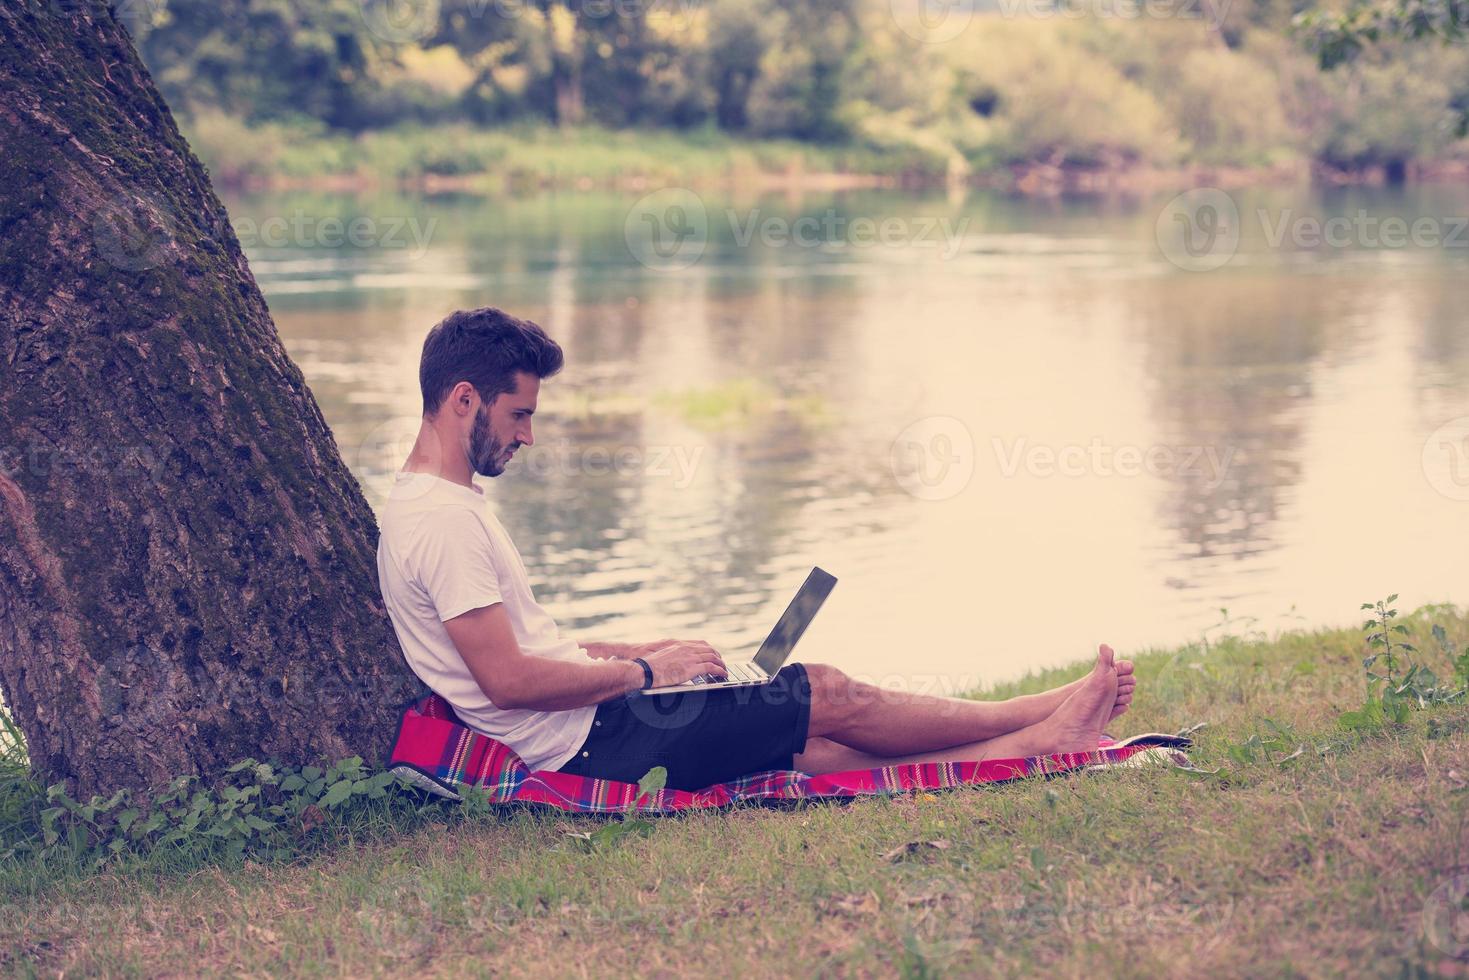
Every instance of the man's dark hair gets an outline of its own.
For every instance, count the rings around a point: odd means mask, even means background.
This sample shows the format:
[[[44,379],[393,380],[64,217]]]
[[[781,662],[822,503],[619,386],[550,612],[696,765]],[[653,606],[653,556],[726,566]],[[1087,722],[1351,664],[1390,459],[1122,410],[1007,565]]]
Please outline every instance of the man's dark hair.
[[[431,329],[424,342],[419,371],[425,415],[434,415],[447,395],[459,381],[466,381],[473,385],[482,400],[488,403],[500,394],[515,390],[515,372],[527,372],[541,379],[557,374],[563,365],[563,354],[559,345],[536,323],[514,317],[496,308],[486,307],[452,313]]]

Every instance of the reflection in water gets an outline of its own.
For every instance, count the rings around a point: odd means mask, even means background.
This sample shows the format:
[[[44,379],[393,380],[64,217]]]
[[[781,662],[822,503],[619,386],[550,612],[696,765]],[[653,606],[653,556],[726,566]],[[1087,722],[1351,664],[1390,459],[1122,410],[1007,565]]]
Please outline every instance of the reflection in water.
[[[1178,465],[1161,474],[1160,517],[1188,547],[1176,548],[1178,574],[1167,583],[1186,590],[1223,560],[1238,563],[1275,547],[1282,507],[1301,475],[1299,407],[1311,398],[1310,371],[1329,332],[1341,333],[1350,316],[1340,292],[1304,290],[1282,277],[1253,274],[1238,276],[1194,276],[1151,284],[1136,297],[1135,310],[1144,341],[1161,441],[1175,450]],[[1232,600],[1255,591],[1240,584],[1227,596],[1209,597]]]
[[[1186,641],[1217,620],[1221,606],[1275,628],[1293,606],[1311,623],[1349,623],[1357,603],[1399,590],[1407,601],[1465,600],[1446,542],[1469,532],[1469,508],[1425,477],[1424,439],[1469,408],[1469,347],[1459,306],[1465,249],[1310,248],[1268,239],[1278,219],[1366,211],[1407,216],[1466,214],[1469,196],[1456,189],[1316,195],[1275,190],[1240,196],[1241,252],[1218,272],[1187,273],[1168,263],[1151,238],[1162,200],[1028,202],[981,194],[962,200],[883,193],[706,200],[708,239],[697,263],[669,272],[640,266],[623,237],[633,200],[602,194],[544,195],[522,200],[260,197],[233,202],[236,219],[299,214],[416,222],[426,249],[297,241],[249,248],[253,270],[353,469],[374,506],[418,428],[417,356],[425,330],[452,308],[493,303],[542,323],[565,347],[568,368],[542,388],[536,440],[488,490],[526,559],[537,593],[568,631],[589,639],[705,638],[732,656],[750,655],[808,569],[818,563],[843,579],[799,654],[906,687],[951,691],[1084,656],[1102,639],[1123,650]],[[938,493],[907,494],[893,471],[897,448],[921,454],[901,465],[958,464]],[[894,447],[904,431],[943,432],[945,459],[924,460],[929,442]],[[864,217],[898,230],[889,244],[874,244],[852,231]],[[795,239],[798,222],[838,234]]]

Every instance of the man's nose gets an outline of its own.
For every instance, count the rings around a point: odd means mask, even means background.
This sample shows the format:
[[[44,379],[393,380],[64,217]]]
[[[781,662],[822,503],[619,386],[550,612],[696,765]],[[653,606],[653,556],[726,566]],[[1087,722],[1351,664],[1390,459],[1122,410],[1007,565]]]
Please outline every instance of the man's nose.
[[[523,430],[523,434],[518,437],[518,441],[527,446],[534,446],[534,440],[531,427],[528,423]]]

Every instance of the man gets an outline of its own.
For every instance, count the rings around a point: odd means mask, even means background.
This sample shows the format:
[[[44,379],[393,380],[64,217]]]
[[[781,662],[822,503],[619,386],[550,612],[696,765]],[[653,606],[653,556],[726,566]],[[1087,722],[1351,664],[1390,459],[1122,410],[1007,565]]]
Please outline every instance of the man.
[[[534,445],[532,423],[541,382],[562,369],[562,349],[538,326],[490,307],[454,313],[428,332],[420,363],[423,415],[418,437],[382,509],[378,564],[384,601],[409,664],[426,684],[451,704],[464,723],[509,745],[531,767],[634,782],[656,765],[666,766],[670,787],[694,789],[757,771],[792,768],[812,774],[907,762],[1004,758],[1095,749],[1104,724],[1128,709],[1135,685],[1132,666],[1103,645],[1092,673],[1059,689],[995,703],[885,692],[825,665],[788,664],[769,685],[646,697],[634,692],[725,672],[720,654],[704,641],[668,639],[638,644],[583,642],[564,636],[532,594],[520,555],[472,476],[499,477],[519,447]]]

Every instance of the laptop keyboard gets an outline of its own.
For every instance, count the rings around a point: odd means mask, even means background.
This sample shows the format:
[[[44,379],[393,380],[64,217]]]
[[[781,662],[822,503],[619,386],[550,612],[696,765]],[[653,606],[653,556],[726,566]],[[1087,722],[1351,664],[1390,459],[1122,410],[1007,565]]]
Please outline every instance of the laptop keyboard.
[[[725,680],[734,681],[765,681],[767,678],[763,671],[759,671],[750,664],[740,663],[726,665],[728,675],[725,679],[712,674],[701,675],[690,680],[689,683],[697,685],[701,684],[718,683]]]

